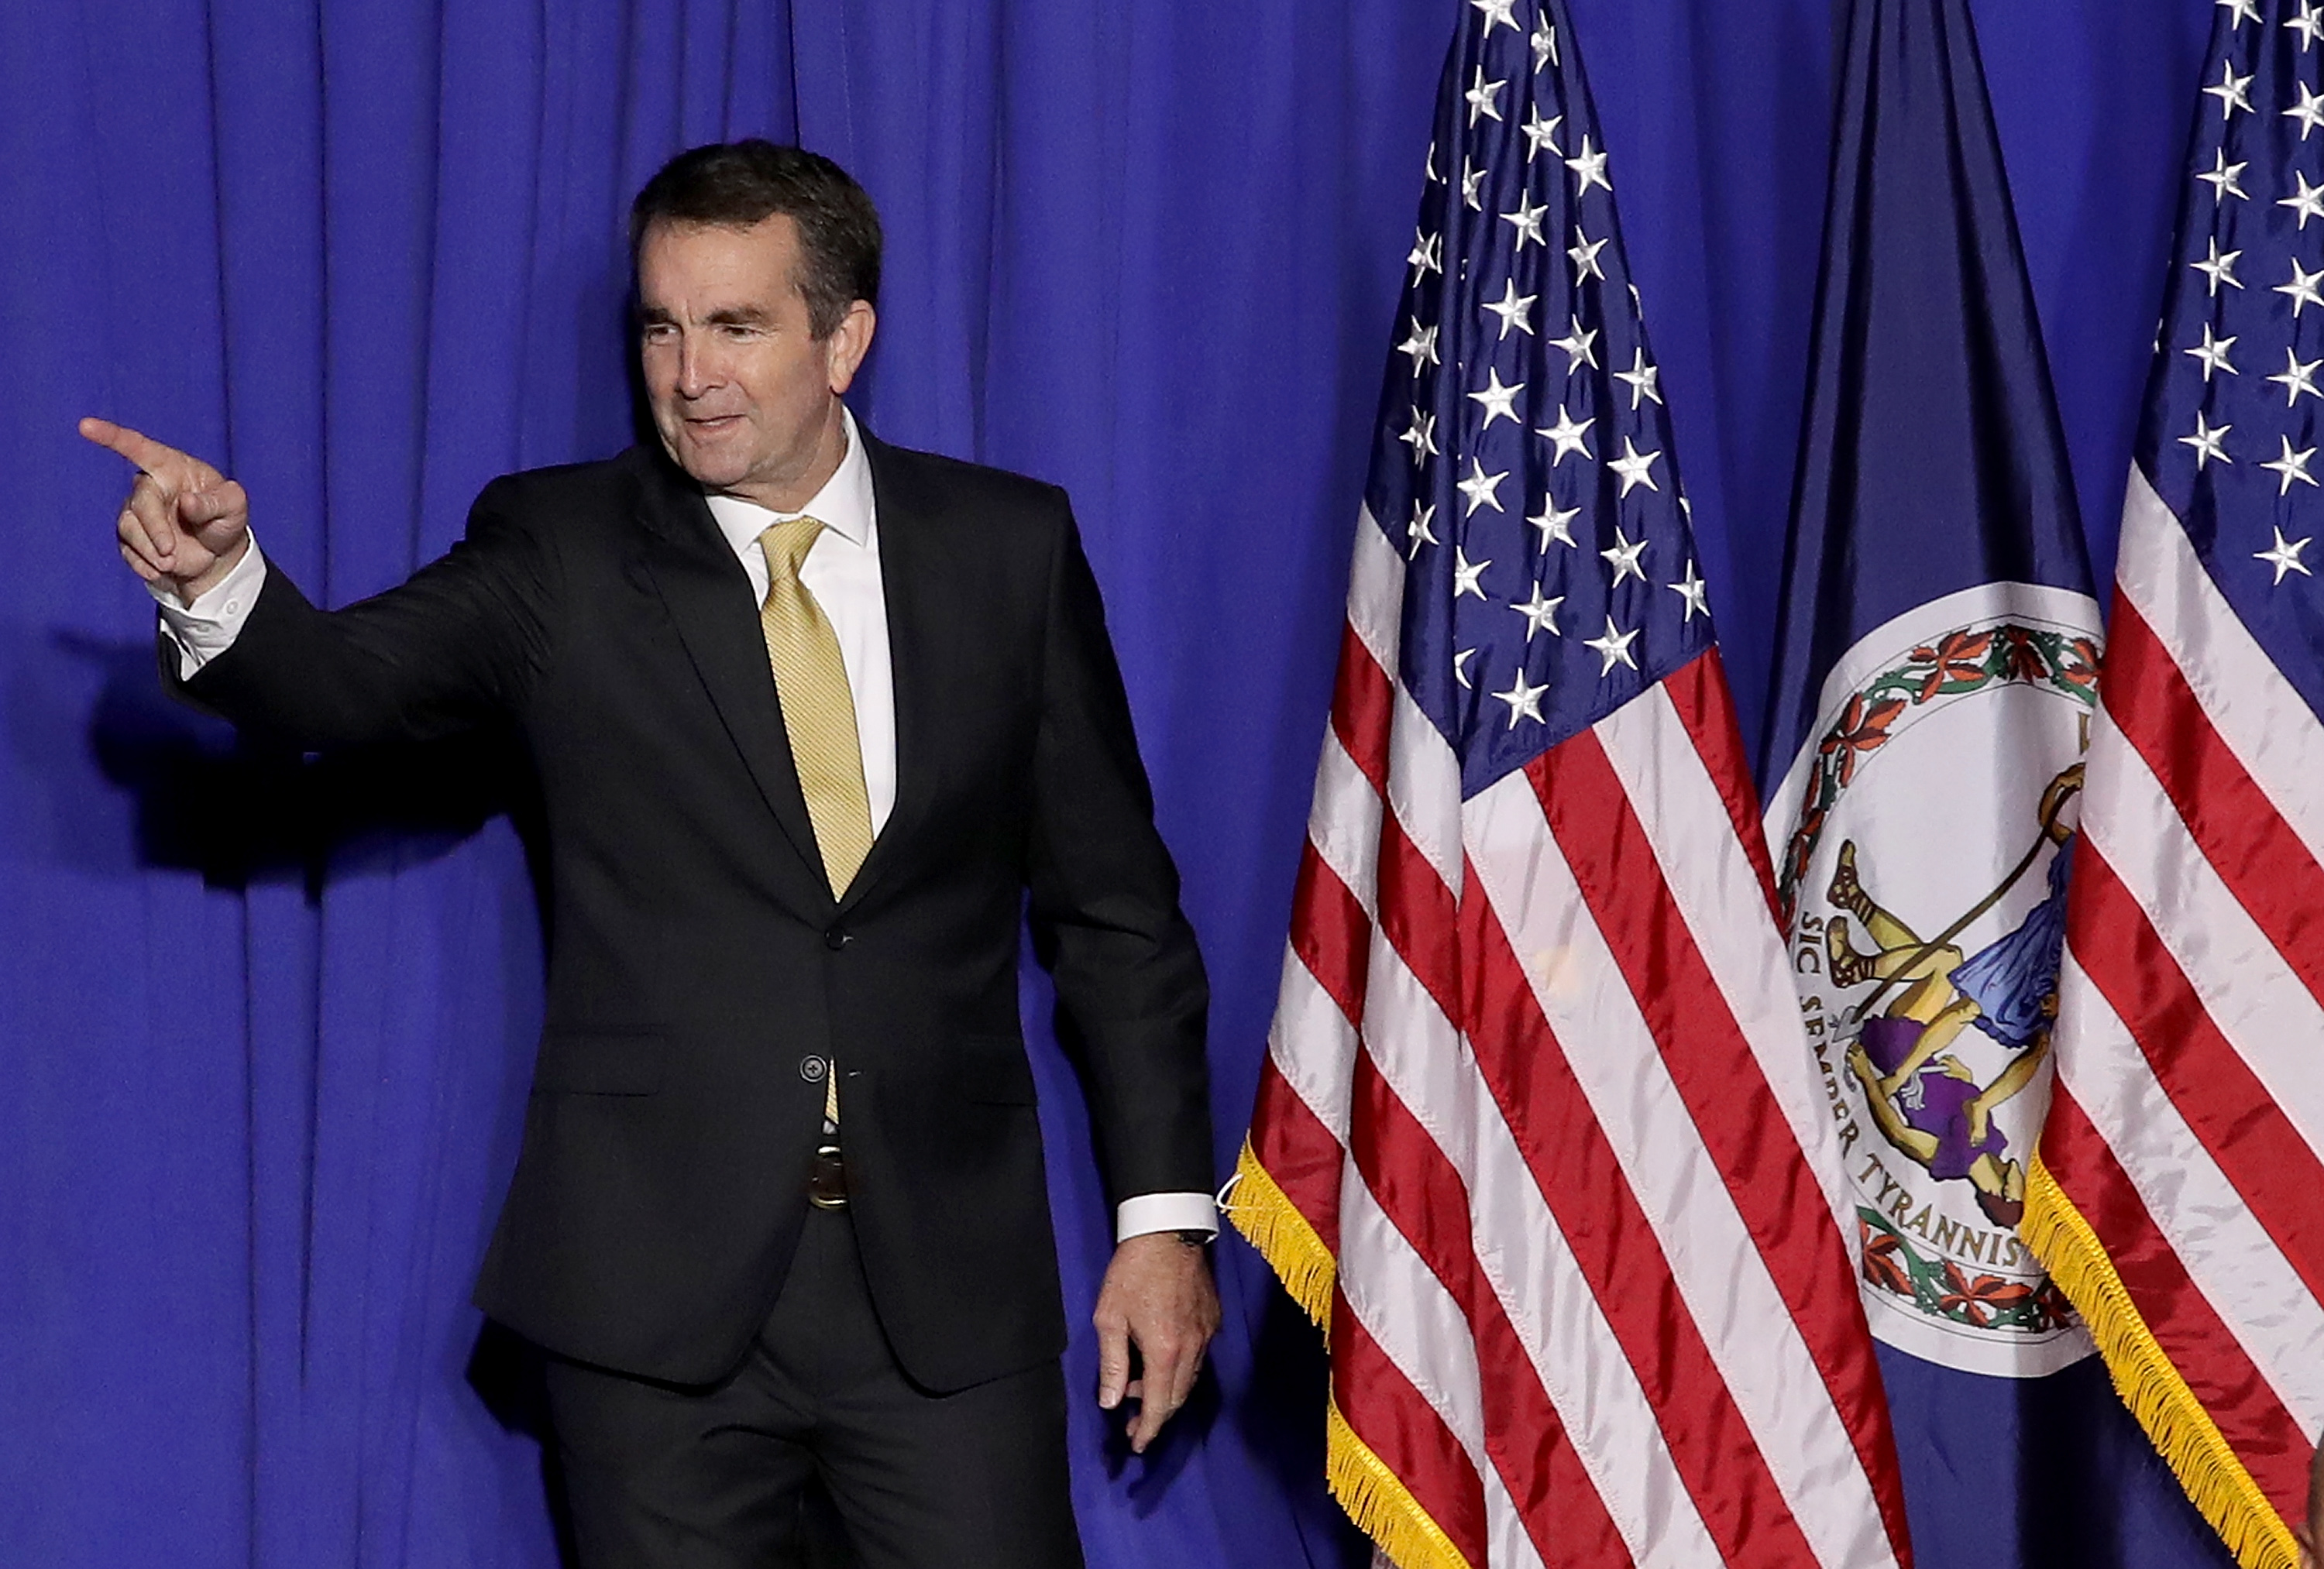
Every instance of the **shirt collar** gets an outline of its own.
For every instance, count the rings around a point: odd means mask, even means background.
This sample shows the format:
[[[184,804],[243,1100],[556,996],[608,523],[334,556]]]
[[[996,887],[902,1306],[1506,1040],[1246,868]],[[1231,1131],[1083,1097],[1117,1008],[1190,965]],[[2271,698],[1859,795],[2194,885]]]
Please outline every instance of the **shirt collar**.
[[[829,530],[859,547],[876,548],[876,522],[871,472],[862,436],[853,412],[842,404],[846,451],[836,471],[805,507],[794,511],[776,511],[736,496],[713,495],[706,498],[722,535],[737,555],[755,546],[761,534],[773,523],[811,514]]]

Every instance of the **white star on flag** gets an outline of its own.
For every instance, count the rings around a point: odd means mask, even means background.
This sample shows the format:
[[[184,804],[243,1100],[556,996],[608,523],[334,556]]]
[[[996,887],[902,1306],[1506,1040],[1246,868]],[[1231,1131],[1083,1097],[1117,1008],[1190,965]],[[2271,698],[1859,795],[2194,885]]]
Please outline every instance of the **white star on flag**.
[[[1563,601],[1563,596],[1545,597],[1538,582],[1533,584],[1531,596],[1526,602],[1508,607],[1525,618],[1527,623],[1526,639],[1529,644],[1535,635],[1545,629],[1554,635],[1563,637],[1554,619],[1554,613]]]
[[[2299,361],[2293,349],[2286,347],[2287,370],[2283,372],[2269,376],[2265,380],[2286,387],[2286,408],[2295,406],[2299,396],[2303,393],[2324,399],[2324,390],[2319,390],[2313,378],[2319,368],[2324,368],[2324,359],[2303,362]]]
[[[2324,32],[2324,7],[2311,0],[2301,0],[2298,14],[2282,24],[2286,29],[2301,33],[2301,50],[2303,54],[2315,43],[2319,32]]]
[[[2197,173],[2195,179],[2213,186],[2216,201],[2222,201],[2230,195],[2242,199],[2248,199],[2239,182],[2239,175],[2248,165],[2245,162],[2227,164],[2223,149],[2218,151],[2213,170]]]
[[[1507,25],[1513,31],[1519,31],[1513,15],[1516,0],[1471,0],[1471,5],[1484,15],[1484,33],[1489,39],[1497,25]]]
[[[2273,584],[2280,585],[2287,573],[2295,571],[2304,575],[2313,576],[2310,569],[2301,558],[2301,554],[2311,541],[2308,537],[2296,541],[2288,541],[2280,527],[2273,528],[2274,543],[2269,550],[2255,553],[2255,558],[2271,564],[2274,568]]]
[[[1438,449],[1434,440],[1434,415],[1424,413],[1416,407],[1411,409],[1411,424],[1398,439],[1412,448],[1415,465],[1424,464],[1427,458],[1437,454]]]
[[[1602,280],[1605,275],[1598,260],[1599,253],[1609,242],[1605,240],[1591,242],[1578,224],[1574,230],[1575,243],[1566,252],[1574,266],[1576,284],[1593,277]]]
[[[1629,541],[1618,524],[1615,530],[1615,546],[1599,553],[1612,567],[1611,586],[1618,586],[1627,577],[1634,577],[1644,583],[1645,575],[1638,560],[1648,542],[1643,538],[1636,542]]]
[[[2294,83],[2295,87],[2300,95],[2300,101],[2292,107],[2282,112],[2282,117],[2297,119],[2301,122],[2301,140],[2304,143],[2311,131],[2324,124],[2324,96],[2319,96],[2304,83]]]
[[[1480,461],[1471,456],[1472,472],[1471,476],[1459,482],[1455,487],[1469,500],[1463,517],[1471,516],[1481,507],[1489,506],[1497,512],[1504,509],[1497,497],[1497,485],[1508,477],[1506,471],[1488,475],[1482,469]]]
[[[1498,95],[1506,85],[1506,79],[1488,82],[1480,64],[1476,68],[1472,85],[1463,96],[1469,108],[1468,124],[1473,129],[1481,116],[1499,121],[1502,117],[1498,106]]]
[[[1454,557],[1453,582],[1453,596],[1455,600],[1465,594],[1472,594],[1481,601],[1487,598],[1481,585],[1481,573],[1493,564],[1489,559],[1471,563],[1462,549],[1456,545]]]
[[[1595,420],[1574,421],[1570,416],[1565,406],[1560,403],[1558,422],[1551,427],[1537,429],[1536,433],[1555,444],[1551,466],[1555,468],[1568,454],[1577,454],[1585,460],[1594,459],[1586,445],[1587,436]]]
[[[2225,464],[2233,463],[2224,450],[2223,437],[2233,427],[2229,424],[2223,424],[2216,427],[2208,427],[2203,415],[2199,411],[2196,417],[2196,430],[2193,436],[2177,438],[2179,442],[2195,449],[2199,473],[2209,460],[2216,459]]]
[[[2294,172],[2297,188],[2294,196],[2278,200],[2275,205],[2294,209],[2297,216],[2297,228],[2304,232],[2306,222],[2311,217],[2324,217],[2324,183],[2311,187],[2301,173]]]
[[[1683,620],[1690,622],[1699,613],[1708,616],[1707,584],[1698,574],[1691,558],[1686,564],[1681,582],[1664,585],[1669,590],[1679,594],[1684,602]]]
[[[1407,526],[1407,538],[1411,546],[1408,555],[1416,557],[1422,544],[1434,545],[1440,543],[1433,533],[1432,525],[1434,504],[1422,505],[1416,501],[1412,517]]]
[[[1590,137],[1585,133],[1578,155],[1564,160],[1565,165],[1578,177],[1574,198],[1578,201],[1593,184],[1611,192],[1610,181],[1606,174],[1607,154],[1602,151],[1593,151]]]
[[[1501,326],[1496,341],[1503,341],[1513,328],[1531,335],[1534,330],[1530,322],[1530,310],[1538,297],[1535,295],[1518,295],[1513,278],[1507,281],[1501,300],[1485,302],[1480,308],[1499,317]]]
[[[1526,719],[1537,723],[1545,722],[1539,706],[1541,697],[1550,690],[1550,684],[1528,685],[1521,666],[1513,676],[1513,687],[1508,692],[1491,693],[1494,697],[1509,705],[1508,729],[1514,730],[1519,719]]]
[[[1483,424],[1479,427],[1480,433],[1489,428],[1497,419],[1503,418],[1520,424],[1513,406],[1516,397],[1524,390],[1525,382],[1505,385],[1499,381],[1497,368],[1489,368],[1489,382],[1486,388],[1465,394],[1469,399],[1479,403],[1486,411]]]
[[[2248,88],[2254,78],[2252,74],[2239,78],[2235,75],[2231,62],[2223,61],[2221,81],[2201,90],[2205,95],[2217,96],[2221,102],[2224,118],[2229,120],[2237,109],[2251,113],[2252,107],[2248,96]]]
[[[2229,362],[2227,352],[2237,339],[2232,335],[2223,338],[2215,338],[2210,326],[2207,322],[2202,328],[2204,341],[2200,345],[2185,349],[2183,353],[2198,360],[2202,368],[2203,380],[2208,383],[2214,370],[2223,370],[2231,374],[2239,374]]]
[[[2311,303],[2324,308],[2324,291],[2319,291],[2319,285],[2324,285],[2324,267],[2312,273],[2304,272],[2295,258],[2291,260],[2292,276],[2290,282],[2273,287],[2273,291],[2285,294],[2292,298],[2292,317],[2297,321],[2303,307]]]
[[[2280,474],[2279,497],[2287,494],[2294,480],[2315,487],[2319,482],[2308,473],[2307,465],[2316,452],[2315,446],[2295,452],[2288,436],[2281,436],[2282,454],[2279,459],[2262,463],[2259,467]]]
[[[1534,30],[1529,40],[1535,60],[1534,69],[1536,75],[1546,65],[1559,63],[1554,32],[1545,6],[1537,13]]]
[[[1637,665],[1629,646],[1640,636],[1637,629],[1628,632],[1618,631],[1610,615],[1607,618],[1605,633],[1600,638],[1584,639],[1584,645],[1599,652],[1601,657],[1601,678],[1609,674],[1618,662],[1636,671]]]
[[[1531,206],[1521,193],[1517,210],[1499,215],[1502,221],[1511,224],[1517,231],[1516,249],[1521,252],[1526,241],[1545,246],[1546,243],[1541,229],[1542,219],[1550,209],[1545,206]]]
[[[1585,362],[1593,369],[1599,367],[1592,344],[1598,334],[1596,329],[1583,329],[1577,317],[1571,318],[1571,332],[1567,337],[1551,341],[1552,345],[1565,350],[1569,356],[1569,376]]]
[[[2220,252],[2215,236],[2209,243],[2209,255],[2206,261],[2189,263],[2190,267],[2206,274],[2209,281],[2209,294],[2215,298],[2221,282],[2238,289],[2244,286],[2233,276],[2234,264],[2243,252],[2239,250]]]
[[[1659,491],[1651,473],[1651,464],[1662,455],[1659,450],[1640,454],[1629,437],[1624,437],[1625,455],[1621,458],[1609,460],[1606,466],[1622,479],[1620,496],[1627,497],[1635,486],[1643,484],[1651,491]]]
[[[1658,404],[1663,402],[1658,390],[1658,368],[1645,362],[1642,349],[1634,348],[1633,364],[1630,370],[1613,372],[1614,379],[1624,382],[1631,388],[1630,408],[1635,411],[1640,405],[1641,398],[1648,399]]]
[[[1557,115],[1544,121],[1536,105],[1519,129],[1527,141],[1526,161],[1529,165],[1536,155],[1545,148],[1562,158],[1563,151],[1554,140],[1556,132],[1563,122],[1563,115]]]
[[[1570,548],[1579,548],[1571,531],[1571,522],[1579,515],[1580,508],[1562,509],[1556,508],[1554,498],[1545,496],[1540,512],[1527,518],[1527,522],[1541,533],[1540,549],[1545,553],[1553,540]]]
[[[1410,334],[1404,342],[1397,345],[1396,352],[1408,355],[1413,362],[1413,373],[1417,377],[1425,367],[1439,362],[1436,346],[1437,328],[1434,326],[1423,327],[1416,317],[1411,319]]]

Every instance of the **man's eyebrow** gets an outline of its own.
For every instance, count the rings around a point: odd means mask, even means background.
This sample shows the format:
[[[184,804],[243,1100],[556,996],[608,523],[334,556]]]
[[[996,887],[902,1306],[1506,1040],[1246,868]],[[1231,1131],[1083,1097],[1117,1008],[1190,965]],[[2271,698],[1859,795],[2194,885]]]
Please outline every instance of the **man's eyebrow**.
[[[735,306],[713,311],[705,318],[710,325],[761,325],[770,319],[768,312],[757,306]]]

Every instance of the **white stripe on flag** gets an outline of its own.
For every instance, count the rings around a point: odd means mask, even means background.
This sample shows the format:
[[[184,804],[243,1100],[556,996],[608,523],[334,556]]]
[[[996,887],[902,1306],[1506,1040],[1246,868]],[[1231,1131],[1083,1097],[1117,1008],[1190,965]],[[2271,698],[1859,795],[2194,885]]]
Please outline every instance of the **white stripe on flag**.
[[[1374,787],[1345,749],[1336,730],[1327,729],[1319,765],[1307,837],[1318,854],[1356,899],[1369,919],[1376,916],[1376,877],[1382,805]]]
[[[1347,1141],[1352,1073],[1357,1045],[1354,1029],[1336,1002],[1326,993],[1287,944],[1277,1008],[1269,1032],[1269,1051],[1277,1069],[1289,1087],[1343,1147]]]
[[[1833,1117],[1801,1023],[1800,1004],[1783,943],[1771,921],[1738,920],[1735,913],[1765,908],[1764,885],[1730,824],[1723,800],[1665,686],[1657,685],[1594,727],[1608,757],[1647,835],[1673,897],[1825,1196],[1852,1259],[1858,1248],[1856,1199],[1846,1179]]]
[[[2138,1193],[2154,1226],[2289,1413],[2312,1436],[2324,1425],[2324,1312],[2152,1073],[2135,1039],[2069,950],[2061,965],[2059,1033],[2076,1046],[2057,1059],[2061,1081],[2108,1147]]]
[[[1384,535],[1366,505],[1360,511],[1351,565],[1347,622],[1379,666],[1394,679],[1397,675],[1404,581],[1406,563]]]
[[[1514,773],[1472,799],[1469,811],[1469,851],[1480,882],[1524,965],[1529,984],[1633,1192],[1662,1245],[1675,1283],[1780,1491],[1821,1564],[1832,1565],[1893,1563],[1871,1487],[1819,1370],[1698,1131],[1609,948],[1591,917],[1526,776]],[[1766,907],[1755,885],[1747,911]]]
[[[2324,1010],[2190,838],[2169,797],[2141,756],[2110,722],[2100,725],[2093,738],[2081,830],[2146,914],[2217,1026],[2310,1147],[2324,1150],[2324,1079],[2315,1046],[2324,1039]]]
[[[2117,584],[2176,664],[2221,739],[2312,855],[2324,864],[2324,793],[2314,786],[2324,775],[2324,727],[2252,636],[2213,583],[2175,518],[2134,463],[2122,528]]]
[[[1471,1195],[1472,1249],[1480,1270],[1508,1318],[1601,1500],[1640,1568],[1696,1569],[1718,1562],[1718,1554],[1683,1482],[1647,1398],[1474,1061],[1470,1049],[1394,950],[1384,943],[1375,950],[1372,982],[1383,1027],[1366,1035],[1384,1082],[1435,1141]]]

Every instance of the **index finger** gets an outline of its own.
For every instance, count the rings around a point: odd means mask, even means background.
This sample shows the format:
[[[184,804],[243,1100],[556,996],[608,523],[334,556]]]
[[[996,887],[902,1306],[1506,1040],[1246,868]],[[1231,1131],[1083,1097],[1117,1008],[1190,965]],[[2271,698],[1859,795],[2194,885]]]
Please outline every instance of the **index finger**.
[[[82,436],[117,454],[145,473],[164,480],[190,479],[202,483],[208,466],[189,454],[153,439],[134,429],[92,416],[80,420],[77,428]]]

